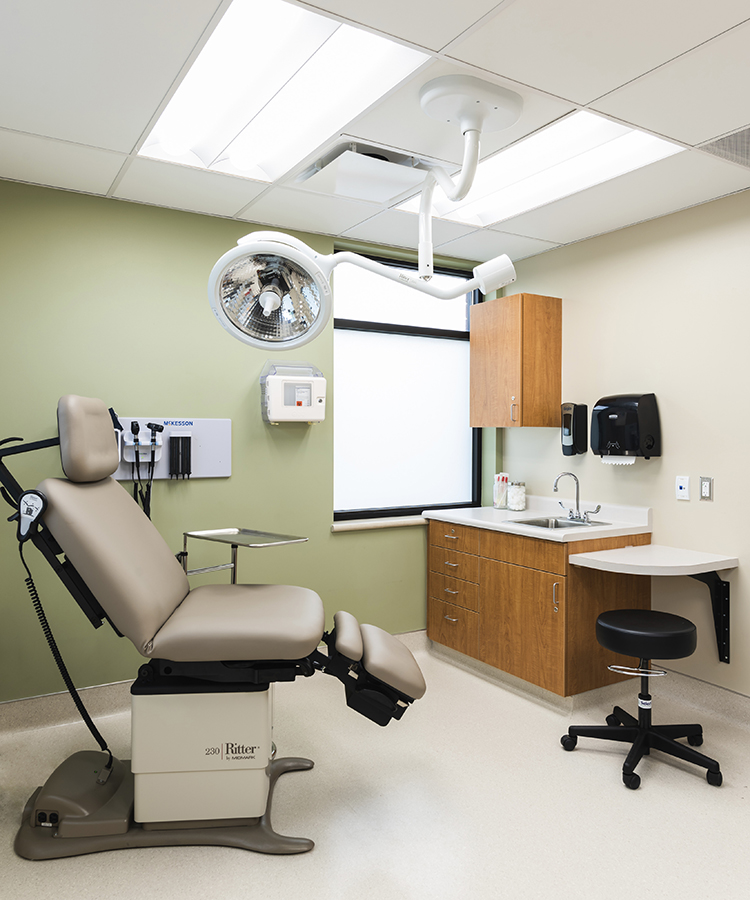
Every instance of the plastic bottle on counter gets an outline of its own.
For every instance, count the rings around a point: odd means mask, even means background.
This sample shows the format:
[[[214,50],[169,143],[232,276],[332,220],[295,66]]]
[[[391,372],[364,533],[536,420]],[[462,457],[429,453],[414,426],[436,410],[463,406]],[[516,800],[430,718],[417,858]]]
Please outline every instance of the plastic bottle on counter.
[[[511,482],[508,487],[507,500],[507,508],[511,510],[518,511],[526,510],[526,489],[525,482]]]
[[[507,509],[507,502],[509,479],[508,473],[499,473],[494,476],[493,493],[493,507],[497,509]]]

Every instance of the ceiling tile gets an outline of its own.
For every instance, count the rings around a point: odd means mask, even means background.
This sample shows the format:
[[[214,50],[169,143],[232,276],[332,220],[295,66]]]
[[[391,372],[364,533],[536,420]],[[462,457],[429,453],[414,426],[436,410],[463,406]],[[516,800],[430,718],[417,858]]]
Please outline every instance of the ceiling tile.
[[[350,21],[414,43],[435,51],[439,50],[497,5],[501,0],[464,0],[459,4],[452,4],[449,12],[435,8],[434,0],[376,0],[313,0],[305,5],[343,17]]]
[[[0,130],[0,178],[27,182],[95,194],[106,194],[126,159],[125,155],[64,142],[4,130]]]
[[[738,97],[746,98],[746,88],[750,78],[750,22],[734,29],[594,103],[592,107],[673,139],[694,145],[738,129],[750,123],[750,107],[745,100],[738,103]]]
[[[750,169],[729,163],[698,151],[686,151],[552,204],[503,222],[499,227],[513,233],[561,243],[569,243],[625,227],[632,224],[664,215],[750,187]]]
[[[551,242],[490,229],[485,229],[436,246],[436,253],[481,262],[506,254],[513,260],[526,258],[554,248],[559,245],[555,242]]]
[[[422,112],[419,100],[420,88],[430,80],[444,75],[467,74],[465,67],[437,60],[425,68],[372,110],[347,127],[347,134],[371,143],[377,143],[419,156],[461,164],[464,144],[460,129],[434,119]],[[482,134],[480,156],[485,157],[573,110],[573,105],[547,96],[505,80],[489,76],[489,80],[522,95],[524,104],[520,119],[516,124],[502,131]]]
[[[221,2],[217,0],[193,0],[189,3],[130,0],[124,4],[118,0],[28,0],[3,5],[0,49],[0,122],[6,128],[129,153],[141,136]]]
[[[417,249],[419,237],[419,227],[418,216],[411,213],[394,210],[387,210],[347,230],[342,236],[355,240],[371,242],[388,246]],[[471,232],[471,227],[439,219],[433,219],[433,244],[438,245]]]
[[[189,167],[142,158],[134,158],[113,195],[118,198],[137,201],[150,204],[222,216],[232,217],[267,188],[266,184]]]
[[[380,208],[374,205],[286,188],[274,188],[269,190],[242,212],[239,219],[286,229],[333,235],[338,235],[357,224],[376,214]]]
[[[599,0],[518,0],[500,9],[497,15],[482,27],[449,49],[449,55],[479,67],[581,104],[586,104],[748,18],[750,11],[746,0],[716,0],[710,3],[697,0],[633,0],[626,4],[604,3]]]

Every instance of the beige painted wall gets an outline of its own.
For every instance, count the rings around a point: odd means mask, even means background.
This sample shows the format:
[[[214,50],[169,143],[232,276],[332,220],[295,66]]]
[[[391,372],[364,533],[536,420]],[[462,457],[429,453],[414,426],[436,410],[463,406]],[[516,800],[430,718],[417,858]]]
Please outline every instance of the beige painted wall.
[[[638,460],[633,467],[608,467],[590,453],[574,458],[562,457],[558,429],[504,429],[504,469],[525,482],[529,492],[551,496],[554,476],[568,469],[579,476],[586,505],[604,501],[653,507],[655,543],[738,556],[741,567],[728,577],[731,587],[731,664],[718,663],[707,587],[687,577],[652,579],[653,607],[688,616],[698,625],[699,643],[694,657],[670,664],[677,670],[750,695],[750,525],[748,519],[750,489],[744,471],[750,457],[750,418],[747,405],[750,386],[750,191],[568,247],[519,263],[515,289],[563,297],[563,400],[588,404],[589,414],[598,398],[612,394],[655,392],[659,406],[664,450],[660,459]],[[715,477],[714,503],[698,500],[698,476]],[[676,475],[690,475],[691,500],[676,501],[674,485]],[[572,479],[564,479],[559,488],[564,501],[573,497]]]
[[[207,277],[216,260],[254,226],[231,221],[0,181],[0,438],[19,435],[29,441],[56,435],[56,399],[67,392],[100,397],[125,415],[232,418],[233,428],[233,473],[231,479],[155,483],[153,520],[175,552],[181,549],[183,531],[240,525],[309,536],[307,545],[240,553],[240,580],[300,584],[316,589],[324,599],[329,627],[334,612],[345,607],[359,618],[398,633],[425,627],[425,529],[420,527],[332,535],[333,426],[332,329],[297,353],[282,353],[280,358],[312,361],[329,379],[328,418],[320,425],[265,426],[260,417],[259,375],[270,354],[244,346],[216,324],[207,301]],[[64,689],[26,594],[12,526],[0,521],[0,700],[32,696]],[[52,627],[75,682],[81,687],[132,678],[142,657],[106,626],[95,632],[33,547],[26,551]],[[24,486],[33,487],[46,475],[59,472],[57,450],[46,450],[24,459],[15,456],[8,465]],[[191,566],[227,561],[227,551],[222,546],[195,542]],[[319,251],[331,251],[331,239],[299,234]]]

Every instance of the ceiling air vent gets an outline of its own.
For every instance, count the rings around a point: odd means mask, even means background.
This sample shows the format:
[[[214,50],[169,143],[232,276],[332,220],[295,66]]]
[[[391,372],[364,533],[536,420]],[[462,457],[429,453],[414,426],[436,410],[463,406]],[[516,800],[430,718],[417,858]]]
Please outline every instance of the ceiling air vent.
[[[701,146],[700,149],[727,160],[750,168],[750,126],[738,132]]]
[[[302,174],[298,181],[305,189],[335,196],[378,203],[387,203],[404,194],[417,190],[424,181],[427,170],[422,161],[397,152],[350,143],[344,146],[340,146],[325,158]]]

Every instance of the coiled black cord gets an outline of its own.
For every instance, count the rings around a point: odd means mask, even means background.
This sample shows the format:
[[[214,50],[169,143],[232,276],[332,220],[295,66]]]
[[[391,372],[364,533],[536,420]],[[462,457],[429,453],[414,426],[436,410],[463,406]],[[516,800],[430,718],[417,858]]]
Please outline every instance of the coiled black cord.
[[[85,707],[73,683],[51,630],[30,570],[24,558],[23,551],[23,544],[19,542],[19,554],[27,576],[25,583],[48,645],[68,691],[72,698],[81,717],[103,752],[108,753],[108,760],[104,768],[111,770],[113,763],[113,758],[112,754]]]

